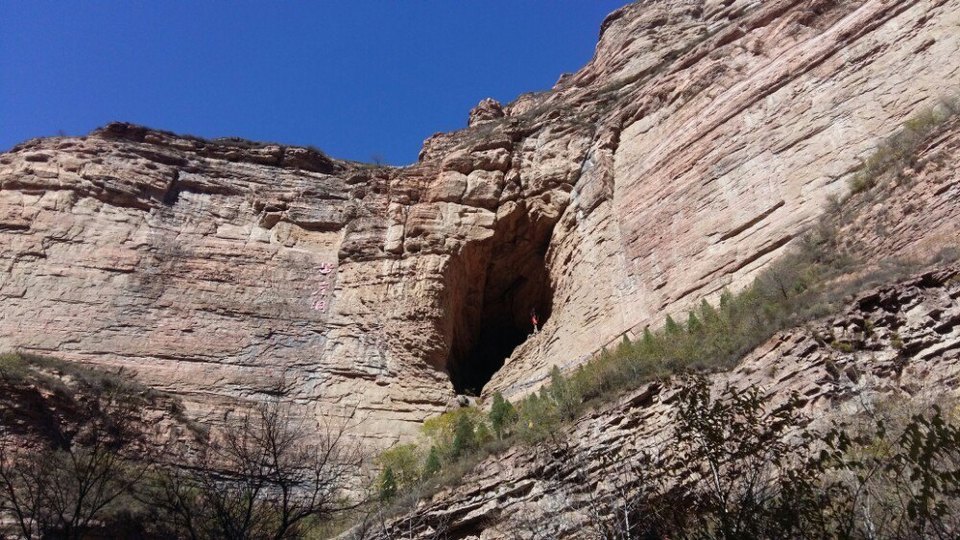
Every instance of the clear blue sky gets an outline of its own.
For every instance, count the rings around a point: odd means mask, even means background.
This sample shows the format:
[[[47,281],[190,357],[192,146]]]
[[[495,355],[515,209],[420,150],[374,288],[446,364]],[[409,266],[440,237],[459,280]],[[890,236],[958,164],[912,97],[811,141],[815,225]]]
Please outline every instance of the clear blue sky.
[[[550,88],[562,72],[576,70],[591,58],[602,19],[627,0],[356,0],[303,2],[121,1],[67,2],[0,0],[0,152],[27,138],[58,134],[82,134],[116,119],[204,137],[232,136],[318,147],[336,157],[368,161],[377,154],[393,165],[414,162],[423,139],[436,132],[463,128],[470,108],[488,95],[506,103],[523,92]]]

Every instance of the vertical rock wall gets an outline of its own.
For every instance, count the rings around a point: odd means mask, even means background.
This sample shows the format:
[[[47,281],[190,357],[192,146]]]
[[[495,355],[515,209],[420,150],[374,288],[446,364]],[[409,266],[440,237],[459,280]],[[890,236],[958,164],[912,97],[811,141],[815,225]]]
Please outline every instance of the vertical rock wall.
[[[491,334],[522,342],[483,390],[499,389],[514,397],[537,385],[553,365],[572,366],[618,335],[659,321],[723,287],[743,285],[823,211],[828,195],[841,193],[860,159],[913,112],[960,88],[960,0],[768,1],[657,1],[632,3],[605,20],[594,60],[548,92],[522,96],[506,107],[487,100],[471,113],[469,128],[428,138],[416,164],[397,169],[337,161],[312,150],[234,140],[205,141],[123,124],[110,125],[86,137],[28,141],[0,157],[0,349],[20,348],[102,366],[132,368],[145,382],[184,395],[195,417],[220,422],[237,403],[265,396],[279,377],[293,383],[293,399],[318,416],[354,414],[364,434],[381,444],[416,431],[419,421],[456,403],[450,373],[487,372],[502,359],[484,349]],[[524,340],[531,309],[547,320],[539,334]]]

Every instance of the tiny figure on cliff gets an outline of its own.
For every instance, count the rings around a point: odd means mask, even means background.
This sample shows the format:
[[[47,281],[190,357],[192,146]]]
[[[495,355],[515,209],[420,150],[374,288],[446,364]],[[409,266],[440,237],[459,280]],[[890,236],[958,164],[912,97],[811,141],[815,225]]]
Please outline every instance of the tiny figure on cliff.
[[[530,314],[531,320],[531,322],[533,326],[533,333],[534,335],[538,334],[538,325],[539,323],[535,308],[531,310]]]

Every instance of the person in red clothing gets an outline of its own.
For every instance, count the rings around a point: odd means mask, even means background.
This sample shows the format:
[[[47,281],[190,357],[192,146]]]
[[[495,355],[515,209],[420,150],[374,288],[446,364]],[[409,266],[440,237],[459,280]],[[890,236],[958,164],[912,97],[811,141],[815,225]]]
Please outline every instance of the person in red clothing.
[[[530,315],[531,319],[531,322],[533,326],[533,333],[536,334],[538,333],[538,325],[539,323],[537,315],[535,309],[531,309]]]

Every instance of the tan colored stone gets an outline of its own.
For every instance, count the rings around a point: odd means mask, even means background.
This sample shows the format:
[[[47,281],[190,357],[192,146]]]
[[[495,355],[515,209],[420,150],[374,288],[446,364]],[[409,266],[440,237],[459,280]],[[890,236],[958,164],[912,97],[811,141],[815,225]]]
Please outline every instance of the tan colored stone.
[[[960,399],[960,267],[953,265],[897,284],[887,285],[860,295],[843,313],[805,327],[781,332],[753,351],[735,370],[710,377],[717,393],[729,385],[741,389],[753,386],[767,391],[774,408],[794,392],[805,400],[802,413],[816,423],[826,424],[837,416],[852,415],[891,401],[925,405]],[[673,427],[677,387],[668,381],[651,383],[583,416],[556,435],[557,444],[547,440],[535,446],[519,445],[483,460],[455,486],[445,488],[407,512],[391,519],[385,528],[399,527],[406,538],[427,540],[434,529],[453,531],[468,529],[490,540],[506,540],[538,530],[548,538],[595,539],[584,512],[614,509],[601,501],[620,501],[616,488],[632,487],[646,477],[621,477],[642,452],[662,452]],[[848,353],[825,344],[825,338],[832,333],[836,341],[850,345]],[[905,358],[904,350],[921,352]]]
[[[263,397],[272,379],[282,376],[294,381],[295,400],[319,416],[357,415],[370,442],[383,445],[415,433],[421,421],[456,402],[449,374],[478,363],[477,346],[490,341],[483,331],[502,323],[524,339],[531,308],[549,316],[539,334],[522,342],[485,388],[516,397],[536,387],[554,365],[573,366],[625,332],[637,331],[726,287],[739,288],[779,255],[827,206],[828,195],[845,193],[847,180],[861,159],[910,114],[960,87],[960,0],[756,1],[661,1],[629,4],[606,19],[593,60],[548,92],[524,95],[505,107],[483,106],[469,128],[425,140],[419,163],[402,168],[364,166],[333,159],[311,149],[223,140],[208,141],[117,123],[81,138],[33,139],[0,156],[0,350],[18,348],[102,366],[131,368],[146,383],[182,394],[193,417],[216,425],[235,404]],[[955,175],[945,167],[923,169],[938,189],[916,188],[916,200],[931,209],[926,220],[903,225],[906,203],[867,218],[895,233],[875,237],[887,254],[912,246],[929,251],[956,240]]]

